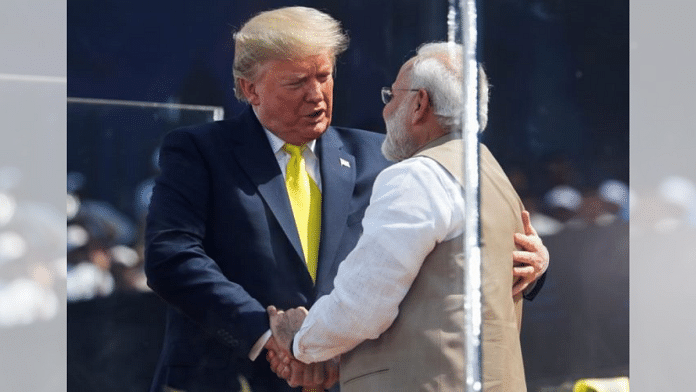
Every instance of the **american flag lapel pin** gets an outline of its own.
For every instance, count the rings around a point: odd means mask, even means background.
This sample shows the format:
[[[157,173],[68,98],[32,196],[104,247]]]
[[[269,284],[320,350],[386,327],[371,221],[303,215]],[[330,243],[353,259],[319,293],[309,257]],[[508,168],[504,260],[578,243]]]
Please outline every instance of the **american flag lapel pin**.
[[[339,158],[341,166],[344,166],[350,168],[350,162],[342,158]]]

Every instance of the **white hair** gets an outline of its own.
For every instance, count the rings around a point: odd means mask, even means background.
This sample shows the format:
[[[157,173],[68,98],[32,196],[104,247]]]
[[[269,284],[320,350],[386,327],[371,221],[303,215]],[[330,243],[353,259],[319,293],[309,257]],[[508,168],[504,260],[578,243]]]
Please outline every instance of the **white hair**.
[[[242,103],[247,101],[240,86],[239,79],[254,81],[261,66],[269,60],[291,60],[328,53],[333,64],[335,64],[335,57],[347,49],[349,40],[347,35],[342,30],[339,22],[327,14],[312,8],[307,7],[293,6],[262,12],[248,20],[233,36],[235,40],[235,55],[233,69],[233,74],[235,82],[235,95]]]
[[[464,94],[462,89],[463,77],[463,47],[459,44],[444,42],[422,44],[418,49],[411,68],[411,89],[424,89],[428,92],[434,112],[440,125],[448,132],[461,132],[461,119],[464,100]],[[478,105],[478,116],[480,131],[484,130],[487,124],[488,113],[489,86],[483,67],[479,64],[478,71],[478,84],[479,88]]]

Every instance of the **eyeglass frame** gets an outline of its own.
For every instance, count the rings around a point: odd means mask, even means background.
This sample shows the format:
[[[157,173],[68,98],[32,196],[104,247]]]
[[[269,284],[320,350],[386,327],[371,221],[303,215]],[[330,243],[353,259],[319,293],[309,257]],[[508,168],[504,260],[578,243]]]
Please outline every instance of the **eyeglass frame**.
[[[407,91],[418,91],[421,89],[393,89],[390,87],[386,87],[386,86],[381,88],[381,97],[382,101],[385,105],[389,103],[393,98],[393,92],[394,90]]]

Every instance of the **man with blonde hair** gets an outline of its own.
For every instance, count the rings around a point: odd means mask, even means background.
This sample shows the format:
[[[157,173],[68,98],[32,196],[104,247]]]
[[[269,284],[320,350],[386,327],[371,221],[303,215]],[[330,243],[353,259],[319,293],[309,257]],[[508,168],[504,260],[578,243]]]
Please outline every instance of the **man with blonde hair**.
[[[146,229],[146,271],[149,286],[169,304],[164,342],[151,391],[233,391],[250,389],[255,392],[292,390],[285,381],[277,378],[263,359],[257,360],[264,348],[274,348],[266,306],[275,305],[282,309],[313,306],[315,299],[331,291],[338,265],[354,247],[362,231],[360,224],[377,174],[389,164],[379,153],[383,134],[331,126],[335,59],[347,47],[348,39],[337,21],[324,13],[307,7],[286,7],[254,15],[235,35],[234,79],[237,97],[250,106],[237,118],[176,130],[165,136],[160,153],[161,175],[156,179]],[[323,388],[336,374],[330,363],[301,368],[303,386]]]
[[[146,271],[149,286],[168,303],[167,323],[163,347],[151,391],[236,391],[247,385],[254,391],[280,391],[292,389],[272,373],[265,359],[254,360],[264,348],[274,345],[265,308],[272,304],[283,308],[310,307],[316,298],[329,292],[339,263],[356,244],[361,230],[360,224],[376,174],[389,164],[378,154],[383,134],[331,126],[335,57],[346,49],[349,40],[338,22],[323,12],[304,7],[287,7],[256,14],[235,35],[234,79],[236,96],[250,106],[237,118],[176,130],[165,136],[160,155],[161,172],[154,189],[147,223],[146,240]],[[307,371],[324,379],[323,365]]]
[[[421,46],[416,55],[403,65],[393,85],[382,89],[387,136],[382,148],[383,155],[397,163],[379,173],[363,222],[364,232],[354,249],[340,265],[332,293],[318,299],[309,312],[302,308],[281,311],[270,306],[271,325],[280,349],[271,356],[272,367],[282,377],[292,377],[286,366],[290,353],[304,364],[340,357],[340,391],[464,391],[463,273],[463,218],[464,214],[461,128],[462,88],[461,45],[433,43]],[[526,391],[519,335],[521,319],[522,294],[513,277],[513,255],[519,255],[516,245],[521,245],[548,260],[548,254],[531,225],[518,196],[501,168],[485,146],[481,145],[481,212],[483,316],[482,321],[483,391]],[[479,121],[485,128],[487,97],[485,76],[481,70],[481,109]]]

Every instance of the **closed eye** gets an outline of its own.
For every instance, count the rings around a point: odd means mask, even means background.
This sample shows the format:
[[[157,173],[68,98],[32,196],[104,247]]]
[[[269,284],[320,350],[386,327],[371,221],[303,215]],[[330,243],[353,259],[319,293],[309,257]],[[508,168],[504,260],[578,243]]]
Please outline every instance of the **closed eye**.
[[[285,84],[285,87],[293,88],[294,89],[298,88],[302,86],[304,82],[303,80],[299,80],[299,81],[290,82]]]

